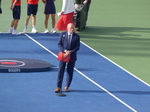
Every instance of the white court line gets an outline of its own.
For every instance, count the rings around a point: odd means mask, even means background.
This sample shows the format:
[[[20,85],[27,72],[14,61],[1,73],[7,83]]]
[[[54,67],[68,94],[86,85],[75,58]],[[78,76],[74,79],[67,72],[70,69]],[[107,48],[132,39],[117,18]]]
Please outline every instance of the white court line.
[[[52,52],[41,44],[31,37],[29,36],[30,35],[24,34],[32,40],[43,48],[50,53],[56,57],[58,56]]]
[[[74,68],[76,71],[87,79],[100,88],[113,97],[124,105],[130,109],[134,112],[138,112],[137,111],[127,104],[117,97],[104,88],[94,81],[81,72],[75,68]],[[25,35],[36,43],[50,53],[56,57],[58,56],[52,52],[41,44],[30,36],[26,34]],[[85,45],[85,44],[84,43],[84,45]]]
[[[150,85],[139,78],[128,71],[122,67],[111,60],[106,57],[95,50],[93,49],[89,46],[82,42],[81,43],[87,47],[92,50],[98,54],[112,63],[120,68],[125,71],[129,74],[137,79],[143,83],[150,87]]]

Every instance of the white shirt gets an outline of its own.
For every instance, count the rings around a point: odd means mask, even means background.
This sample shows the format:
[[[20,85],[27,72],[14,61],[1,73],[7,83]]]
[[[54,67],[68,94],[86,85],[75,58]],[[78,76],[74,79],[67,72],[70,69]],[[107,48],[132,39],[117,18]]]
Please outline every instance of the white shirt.
[[[72,0],[63,0],[62,8],[62,12],[63,10],[64,14],[67,14],[75,11],[74,5],[74,1]]]

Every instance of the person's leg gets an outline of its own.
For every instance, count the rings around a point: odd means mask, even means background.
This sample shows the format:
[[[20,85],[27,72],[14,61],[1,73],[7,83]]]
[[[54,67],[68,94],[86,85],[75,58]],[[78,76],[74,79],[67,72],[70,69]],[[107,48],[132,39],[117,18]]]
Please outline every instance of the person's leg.
[[[12,33],[14,25],[15,19],[13,19],[11,23],[10,27],[8,31],[10,33]]]
[[[61,61],[59,63],[58,75],[57,78],[57,88],[53,91],[57,93],[58,92],[60,92],[62,85],[64,74],[66,63]]]
[[[26,33],[27,33],[28,24],[29,22],[32,11],[32,5],[28,4],[27,5],[27,16],[25,22],[25,24],[23,32]]]
[[[28,25],[30,19],[30,16],[27,16],[25,22],[25,26],[29,26]]]
[[[57,87],[60,87],[61,88],[64,75],[65,68],[66,64],[65,62],[61,62],[60,60],[59,65],[58,74],[57,83]]]
[[[51,31],[52,33],[56,33],[55,28],[54,30],[56,21],[55,18],[55,14],[51,14],[52,24],[52,30]]]
[[[48,26],[49,14],[45,14],[45,19],[44,23],[45,25],[45,29],[48,29]]]
[[[73,77],[73,73],[75,64],[75,62],[69,62],[67,66],[67,72],[66,83],[66,87],[70,87],[70,85],[72,81]]]
[[[13,20],[11,22],[10,29],[9,27],[8,33],[12,33],[13,31],[14,24],[16,16],[16,7],[14,7],[14,9],[12,11]]]
[[[13,26],[16,31],[18,25],[19,19],[15,19],[14,22],[14,26]]]
[[[32,32],[34,33],[38,33],[38,31],[36,29],[36,16],[38,9],[38,4],[34,5],[32,5]]]
[[[38,30],[37,32],[35,25],[36,27],[36,15],[32,15],[32,32],[34,33],[38,33]]]
[[[15,22],[15,18],[14,20],[12,20],[10,27],[13,27]]]
[[[89,12],[91,1],[88,1],[87,4],[87,14]]]
[[[51,14],[52,24],[52,28],[55,28],[55,24],[56,22],[55,18],[55,14]]]
[[[19,34],[16,30],[18,26],[18,23],[20,19],[21,13],[21,6],[16,6],[16,12],[15,10],[16,15],[15,13],[14,26],[13,27],[15,31],[15,33]]]
[[[46,33],[50,32],[48,30],[48,26],[49,14],[45,14],[45,19],[44,23],[45,27],[45,33]]]
[[[18,30],[16,30],[18,25],[19,19],[14,19],[13,31],[12,34],[17,35],[22,34],[16,31]]]
[[[26,33],[27,33],[28,24],[30,19],[30,15],[29,15],[26,17],[25,24],[23,32]]]
[[[36,15],[32,15],[32,26],[36,26]]]
[[[27,16],[25,22],[25,27],[27,27],[29,22],[30,17],[32,12],[32,5],[28,4],[27,5]]]

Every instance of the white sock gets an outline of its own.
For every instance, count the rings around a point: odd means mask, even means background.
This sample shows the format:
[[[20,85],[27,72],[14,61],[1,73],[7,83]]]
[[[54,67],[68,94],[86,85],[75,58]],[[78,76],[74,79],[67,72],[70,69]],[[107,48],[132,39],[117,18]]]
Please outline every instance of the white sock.
[[[16,32],[16,29],[14,29],[12,30]]]
[[[14,29],[12,28],[14,27],[10,27],[10,30]]]
[[[32,28],[35,28],[35,26],[32,26]]]
[[[27,26],[23,27],[26,29],[29,27]]]

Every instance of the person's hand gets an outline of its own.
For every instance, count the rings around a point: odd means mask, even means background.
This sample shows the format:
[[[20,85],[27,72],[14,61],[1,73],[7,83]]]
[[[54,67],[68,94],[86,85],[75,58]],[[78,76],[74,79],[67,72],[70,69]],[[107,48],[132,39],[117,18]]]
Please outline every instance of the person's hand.
[[[61,14],[65,13],[63,12],[65,11],[61,11]]]
[[[46,0],[42,0],[42,1],[45,5],[46,1]]]
[[[82,3],[85,5],[88,1],[89,0],[86,0]]]
[[[14,7],[12,6],[11,5],[10,10],[13,10]]]
[[[70,55],[71,55],[71,50],[70,50],[66,51],[66,52],[64,56],[67,57]]]

